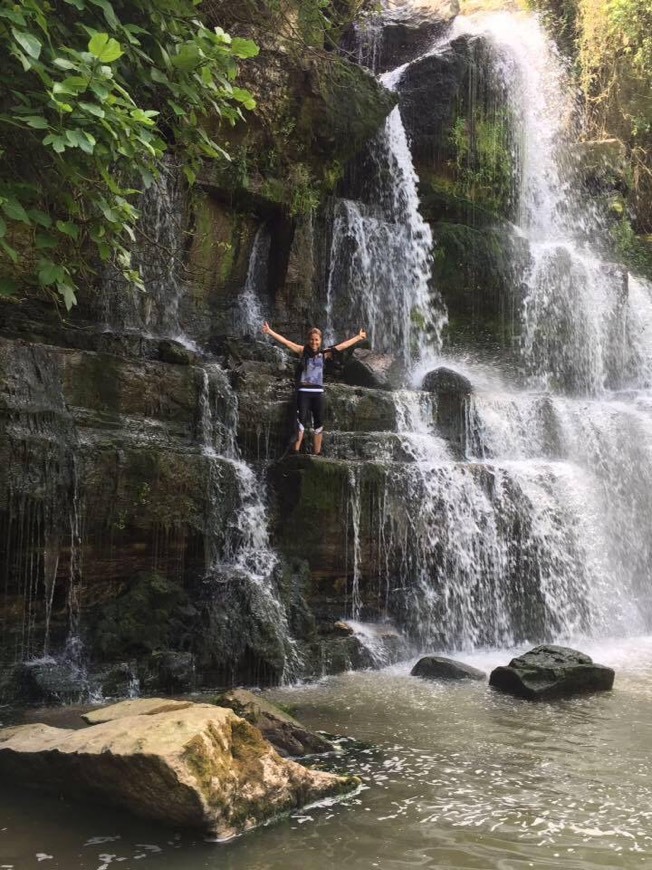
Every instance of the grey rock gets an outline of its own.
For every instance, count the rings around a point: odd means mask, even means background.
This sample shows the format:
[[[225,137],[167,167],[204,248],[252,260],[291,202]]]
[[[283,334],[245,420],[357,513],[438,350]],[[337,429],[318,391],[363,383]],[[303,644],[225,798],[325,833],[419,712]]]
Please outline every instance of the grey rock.
[[[486,679],[486,674],[482,671],[464,663],[440,656],[425,656],[418,661],[411,671],[411,675],[434,680],[456,681],[467,680],[481,681]]]
[[[392,355],[379,353],[369,350],[356,350],[343,367],[343,379],[345,383],[355,386],[388,390],[397,388],[401,385],[402,368],[398,360]]]
[[[509,665],[496,668],[490,675],[490,685],[502,691],[530,700],[548,700],[571,695],[612,690],[615,674],[612,668],[594,663],[589,656],[571,648],[543,644],[512,660]]]

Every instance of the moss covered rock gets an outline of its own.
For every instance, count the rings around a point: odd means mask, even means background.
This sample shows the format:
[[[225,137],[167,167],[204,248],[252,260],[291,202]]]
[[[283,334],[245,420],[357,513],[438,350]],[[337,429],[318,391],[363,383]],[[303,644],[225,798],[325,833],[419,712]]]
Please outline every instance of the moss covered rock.
[[[68,796],[74,799],[99,801],[169,825],[198,829],[213,836],[226,839],[317,798],[346,792],[357,786],[357,779],[309,770],[294,762],[282,759],[256,728],[226,709],[204,704],[189,704],[138,715],[137,705],[132,713],[80,730],[71,731],[38,724],[20,726],[0,731],[0,769],[4,780]]]

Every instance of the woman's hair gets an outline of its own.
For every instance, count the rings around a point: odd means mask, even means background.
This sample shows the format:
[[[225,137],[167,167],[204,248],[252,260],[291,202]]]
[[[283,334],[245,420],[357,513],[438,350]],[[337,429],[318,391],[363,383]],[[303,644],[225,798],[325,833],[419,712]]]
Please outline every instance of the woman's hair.
[[[308,339],[309,340],[313,335],[317,335],[321,341],[322,337],[322,333],[321,330],[315,327],[314,327],[309,330],[307,335]]]

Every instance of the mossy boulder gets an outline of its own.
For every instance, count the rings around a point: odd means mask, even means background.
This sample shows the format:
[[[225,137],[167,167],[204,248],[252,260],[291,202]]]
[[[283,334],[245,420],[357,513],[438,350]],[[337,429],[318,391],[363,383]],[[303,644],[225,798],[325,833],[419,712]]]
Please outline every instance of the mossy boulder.
[[[260,696],[244,689],[234,689],[215,698],[215,702],[218,706],[227,707],[260,730],[263,735],[282,756],[297,757],[334,751],[334,746],[322,737],[309,730],[294,718],[279,707]]]
[[[256,728],[227,709],[205,704],[189,704],[140,714],[136,703],[132,712],[81,730],[65,730],[40,724],[19,726],[0,731],[0,772],[3,780],[84,801],[92,799],[171,826],[197,829],[215,837],[228,838],[270,820],[278,814],[322,797],[348,792],[358,784],[357,779],[310,770],[294,762],[282,759]]]

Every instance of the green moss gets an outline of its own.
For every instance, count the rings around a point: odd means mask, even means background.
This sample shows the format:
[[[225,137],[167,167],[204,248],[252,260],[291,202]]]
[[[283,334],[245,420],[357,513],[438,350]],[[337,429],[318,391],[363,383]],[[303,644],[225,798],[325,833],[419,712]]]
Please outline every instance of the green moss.
[[[612,237],[616,254],[629,270],[652,281],[652,240],[650,236],[640,236],[636,234],[628,216],[624,214],[614,225],[612,229]]]
[[[95,612],[91,610],[87,616],[87,642],[98,657],[110,660],[119,660],[171,648],[188,648],[191,642],[193,620],[196,614],[183,588],[159,574],[151,573],[138,576],[114,599]]]

